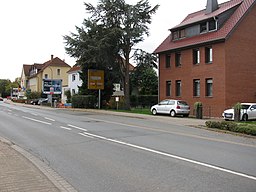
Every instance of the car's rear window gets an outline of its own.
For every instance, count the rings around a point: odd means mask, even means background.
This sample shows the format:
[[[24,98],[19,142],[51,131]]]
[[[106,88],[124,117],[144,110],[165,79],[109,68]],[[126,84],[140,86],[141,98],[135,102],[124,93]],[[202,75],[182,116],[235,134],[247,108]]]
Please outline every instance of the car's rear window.
[[[249,109],[250,105],[242,105],[242,109]]]
[[[184,101],[178,101],[178,105],[189,105]]]

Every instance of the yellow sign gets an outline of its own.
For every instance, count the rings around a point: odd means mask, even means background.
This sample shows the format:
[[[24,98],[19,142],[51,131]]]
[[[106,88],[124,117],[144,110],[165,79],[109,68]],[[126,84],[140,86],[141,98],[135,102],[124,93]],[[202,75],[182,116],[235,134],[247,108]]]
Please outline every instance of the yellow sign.
[[[102,70],[93,70],[89,69],[88,72],[88,89],[95,89],[100,90],[98,89],[103,90],[104,88],[104,71]]]

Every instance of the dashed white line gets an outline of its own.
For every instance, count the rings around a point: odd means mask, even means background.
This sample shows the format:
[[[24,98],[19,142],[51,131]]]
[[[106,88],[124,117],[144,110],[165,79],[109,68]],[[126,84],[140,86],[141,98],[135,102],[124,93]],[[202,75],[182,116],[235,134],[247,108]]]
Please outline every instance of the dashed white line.
[[[76,129],[81,130],[87,132],[87,129],[82,128],[69,124],[68,125],[68,126],[73,128]]]
[[[55,120],[47,117],[43,117],[47,120],[49,120],[54,122]]]
[[[66,130],[72,130],[72,129],[67,127],[61,126],[59,127]]]
[[[113,139],[108,138],[98,135],[93,134],[86,132],[82,133],[78,133],[81,135],[85,136],[85,135],[100,139],[115,143],[138,149],[149,152],[164,156],[176,159],[194,164],[202,166],[213,169],[224,172],[239,176],[246,178],[251,179],[256,181],[256,177],[255,176],[251,176],[246,174],[230,170],[216,166],[209,164],[197,161],[182,157],[159,151],[152,149],[124,142]]]
[[[23,118],[33,121],[38,122],[43,124],[52,125],[52,123],[50,123],[42,121],[35,119],[23,116],[22,115]]]
[[[80,135],[90,138],[94,138],[94,137],[87,135],[84,133],[77,133]]]

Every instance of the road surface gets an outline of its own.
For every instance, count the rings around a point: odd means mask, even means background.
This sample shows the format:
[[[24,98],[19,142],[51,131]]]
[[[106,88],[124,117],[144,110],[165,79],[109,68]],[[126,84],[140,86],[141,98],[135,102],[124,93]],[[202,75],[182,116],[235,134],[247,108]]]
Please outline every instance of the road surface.
[[[5,137],[42,160],[64,178],[79,191],[106,192],[153,192],[157,191],[166,192],[183,191],[187,192],[226,191],[234,192],[239,191],[256,192],[256,139],[209,131],[188,126],[192,120],[179,118],[146,116],[121,116],[110,113],[103,113],[46,108],[36,108],[12,105],[0,102],[0,136]]]

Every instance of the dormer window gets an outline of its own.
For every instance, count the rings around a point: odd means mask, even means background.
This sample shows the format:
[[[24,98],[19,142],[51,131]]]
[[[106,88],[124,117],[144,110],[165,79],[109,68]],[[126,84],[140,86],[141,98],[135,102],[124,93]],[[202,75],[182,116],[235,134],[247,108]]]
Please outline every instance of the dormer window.
[[[205,23],[201,23],[200,26],[200,33],[204,33],[207,32],[207,22],[203,22]]]
[[[200,33],[204,33],[212,31],[215,31],[217,28],[217,21],[214,19],[212,19],[206,22],[201,23],[200,26]]]
[[[178,40],[179,38],[179,31],[174,31],[173,34],[173,40]]]
[[[217,24],[215,20],[211,20],[210,22],[209,20],[209,31],[213,31],[217,29]]]
[[[181,29],[179,32],[179,38],[184,38],[185,36],[185,29]]]

